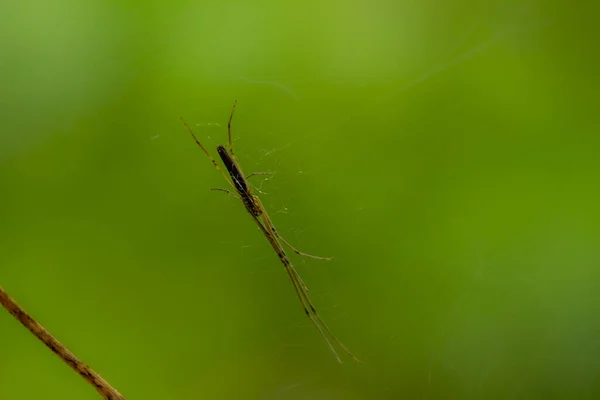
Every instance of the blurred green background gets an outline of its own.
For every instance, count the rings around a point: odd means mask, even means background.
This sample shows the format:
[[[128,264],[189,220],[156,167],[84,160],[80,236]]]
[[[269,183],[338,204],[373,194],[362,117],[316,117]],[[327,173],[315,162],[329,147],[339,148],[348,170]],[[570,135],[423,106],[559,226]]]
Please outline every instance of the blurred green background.
[[[0,15],[0,284],[52,333],[130,399],[600,399],[600,297],[598,293],[600,222],[597,25],[597,6],[566,2],[504,1],[309,1],[4,1]],[[208,189],[227,185],[192,141],[179,119],[182,115],[214,156],[216,144],[226,143],[226,124],[234,99],[239,102],[233,124],[236,153],[245,171],[270,171],[275,174],[252,179],[282,236],[307,253],[335,257],[329,262],[292,257],[324,319],[345,344],[365,362],[338,364],[300,308],[284,268],[238,201]],[[0,314],[0,399],[96,399],[99,395],[3,310]]]

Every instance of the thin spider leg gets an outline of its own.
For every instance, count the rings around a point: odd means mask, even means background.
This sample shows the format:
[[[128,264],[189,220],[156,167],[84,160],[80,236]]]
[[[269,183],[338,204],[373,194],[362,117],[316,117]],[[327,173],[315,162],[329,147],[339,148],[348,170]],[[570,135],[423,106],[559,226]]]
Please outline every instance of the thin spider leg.
[[[233,149],[233,143],[231,133],[231,126],[232,120],[237,103],[237,100],[235,100],[230,115],[228,122],[228,133],[229,151],[232,159],[234,160],[237,167],[242,177],[244,176],[241,167],[238,162],[238,161],[235,156]]]
[[[283,263],[288,265],[292,274],[299,285],[300,290],[300,294],[303,299],[303,304],[307,305],[316,319],[334,341],[357,362],[361,362],[332,332],[325,322],[321,318],[309,297],[307,288],[287,257],[283,249],[276,240],[274,242],[271,238],[270,241]],[[275,232],[275,229],[267,214],[259,200],[257,202],[258,207],[262,209],[261,218],[265,225],[264,229],[270,232]],[[275,242],[278,246],[276,247]]]
[[[294,274],[300,285],[302,291],[306,292],[310,292],[310,290],[303,280],[300,276],[294,269]],[[286,256],[287,258],[287,255]],[[289,259],[288,260],[289,262]],[[291,265],[291,262],[290,263]]]
[[[303,299],[303,295],[306,296],[298,279],[299,277],[294,269],[291,265],[287,265],[285,268],[292,282],[303,309],[305,313],[310,319],[313,324],[318,330],[326,342],[326,343],[336,358],[339,363],[343,363],[342,362],[337,352],[329,339],[318,322],[313,316],[313,313],[319,319],[317,314],[313,312],[312,315]],[[324,327],[328,330],[327,326],[325,324]],[[343,346],[341,347],[348,351]]]
[[[322,319],[305,291],[301,291],[302,296],[319,323],[325,330],[334,341],[347,353],[357,362],[362,363],[362,361],[355,356],[333,333],[327,325]],[[300,278],[295,270],[292,267],[292,273],[295,274],[297,278]]]
[[[268,222],[267,223],[269,230],[280,240],[286,245],[294,252],[299,255],[310,258],[322,260],[334,260],[330,257],[324,257],[316,256],[301,252],[295,248],[280,235],[268,217],[267,218]],[[257,196],[254,196],[254,200],[258,207],[262,212],[263,216],[266,215],[266,211],[260,200]]]
[[[359,364],[363,362],[355,356],[333,333],[326,323],[323,321],[309,297],[307,291],[303,290],[301,278],[291,264],[286,268],[291,276],[289,277],[295,282],[294,284],[298,295],[301,299],[301,301],[306,312],[322,334],[324,328],[325,333]],[[329,340],[326,341],[330,344]],[[310,313],[307,311],[310,310]]]
[[[237,101],[238,100],[235,100],[230,115],[228,122],[228,130],[229,148],[230,152],[233,158],[235,159],[233,148],[231,133],[231,124],[234,112],[236,107]]]
[[[226,189],[218,188],[212,188],[211,191],[219,191],[224,192],[233,197],[239,200],[241,200],[241,199],[238,195],[231,191]]]
[[[219,166],[217,162],[208,152],[205,148],[199,141],[194,134],[192,130],[182,117],[181,116],[181,120],[185,127],[191,135],[197,144],[208,158],[210,159],[212,163],[215,167],[222,175],[231,186],[235,188],[235,187],[225,173]]]
[[[299,255],[302,256],[315,259],[324,260],[333,260],[333,258],[331,257],[324,257],[316,256],[301,252],[295,248],[289,243],[275,230],[273,231],[277,238],[279,239],[286,245],[294,252]]]
[[[275,241],[277,248],[275,249],[279,256],[279,250],[286,256],[287,262],[291,265],[291,263],[285,254],[283,249],[277,240],[277,238],[272,236],[273,229],[273,225],[268,216],[265,219],[266,213],[265,209],[259,206],[260,214],[259,214],[263,221],[266,226],[265,229],[269,233],[268,236],[269,241],[271,242],[274,248],[276,248],[272,241]],[[304,282],[300,276],[296,272],[296,276],[304,292],[308,292],[310,291],[308,287]]]
[[[254,172],[245,177],[246,179],[250,179],[248,178],[259,175],[271,175],[271,172]]]
[[[247,211],[248,211],[259,227],[282,261],[285,266],[291,263],[288,258],[280,244],[278,243],[276,238],[270,233],[271,231],[269,228],[265,227],[265,224],[271,224],[270,220],[268,220],[263,223],[259,218],[264,211],[264,209],[258,209],[260,213],[254,213],[256,211],[246,206]],[[296,274],[300,284],[304,291],[309,292],[309,289],[300,276]],[[252,197],[256,200],[256,195]]]
[[[308,297],[305,291],[302,289],[303,283],[301,279],[293,267],[284,250],[278,243],[274,237],[269,234],[269,231],[256,216],[252,215],[253,219],[266,237],[276,252],[283,264],[292,282],[298,298],[305,313],[318,330],[326,342],[328,346],[338,361],[338,362],[342,363],[341,359],[323,329],[318,322],[320,322],[333,339],[340,344],[343,349],[351,355],[354,359],[358,360],[337,339],[331,332],[328,327],[324,324],[316,312],[314,307],[310,301],[306,302],[305,301]]]

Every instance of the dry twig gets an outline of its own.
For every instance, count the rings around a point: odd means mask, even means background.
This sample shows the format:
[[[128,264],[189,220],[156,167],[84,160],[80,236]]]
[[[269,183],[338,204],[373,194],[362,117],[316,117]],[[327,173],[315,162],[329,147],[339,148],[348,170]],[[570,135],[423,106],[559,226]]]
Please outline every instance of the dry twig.
[[[126,400],[124,397],[98,374],[78,358],[56,339],[43,327],[37,322],[7,294],[0,285],[0,303],[11,314],[16,318],[35,336],[87,381],[94,386],[104,399],[111,400]]]

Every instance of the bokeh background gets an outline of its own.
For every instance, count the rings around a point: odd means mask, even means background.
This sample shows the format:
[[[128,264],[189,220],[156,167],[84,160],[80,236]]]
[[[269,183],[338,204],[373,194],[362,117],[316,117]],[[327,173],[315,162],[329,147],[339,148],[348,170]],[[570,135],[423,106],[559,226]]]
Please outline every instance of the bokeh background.
[[[600,225],[597,7],[580,2],[492,1],[171,1],[3,1],[0,21],[0,284],[52,333],[130,399],[600,399],[600,298],[598,294]],[[235,149],[245,171],[271,171],[253,181],[280,232],[302,251],[336,258],[329,262],[292,257],[325,321],[364,362],[338,364],[301,310],[282,265],[237,200],[208,189],[227,185],[193,142],[178,119],[183,116],[215,156],[215,146],[226,142],[226,124],[234,99],[239,102],[233,124]],[[99,395],[5,312],[0,312],[0,399],[96,399]]]

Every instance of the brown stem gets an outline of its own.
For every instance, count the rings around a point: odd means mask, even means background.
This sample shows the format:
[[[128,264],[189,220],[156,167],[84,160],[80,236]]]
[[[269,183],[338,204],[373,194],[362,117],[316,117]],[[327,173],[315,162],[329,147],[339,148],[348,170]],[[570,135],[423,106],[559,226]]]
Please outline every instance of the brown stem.
[[[0,304],[7,309],[9,313],[19,320],[27,329],[87,381],[94,386],[104,399],[111,400],[125,400],[125,398],[98,374],[78,358],[57,340],[43,327],[37,322],[7,294],[0,285]]]

